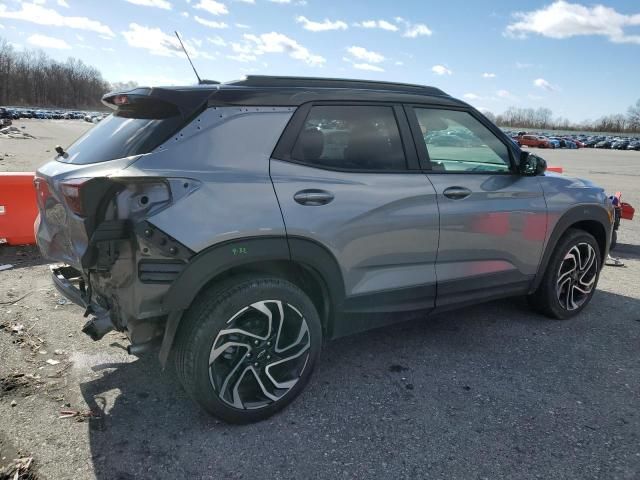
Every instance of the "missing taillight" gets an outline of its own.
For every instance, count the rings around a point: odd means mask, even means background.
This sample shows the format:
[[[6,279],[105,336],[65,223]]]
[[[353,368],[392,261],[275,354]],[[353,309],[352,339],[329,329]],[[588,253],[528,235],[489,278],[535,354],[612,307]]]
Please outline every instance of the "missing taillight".
[[[44,178],[35,176],[34,180],[34,184],[38,205],[43,209],[46,205],[47,199],[51,196],[48,183]]]
[[[91,179],[72,179],[60,184],[60,191],[66,204],[74,213],[80,216],[85,216],[82,194],[82,187]]]

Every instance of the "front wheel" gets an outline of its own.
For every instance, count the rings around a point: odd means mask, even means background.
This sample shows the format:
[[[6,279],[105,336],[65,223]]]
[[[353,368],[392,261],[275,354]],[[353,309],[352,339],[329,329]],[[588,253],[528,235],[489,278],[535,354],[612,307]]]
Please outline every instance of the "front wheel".
[[[555,250],[550,259],[542,281],[536,292],[529,296],[528,301],[533,308],[552,318],[559,319],[567,319],[576,315],[585,308],[590,301],[595,291],[601,268],[601,257],[599,245],[592,235],[582,230],[570,229],[565,233],[556,246]]]
[[[187,392],[208,412],[230,423],[248,423],[266,419],[293,401],[306,385],[319,355],[322,342],[321,326],[318,314],[311,300],[295,285],[280,278],[260,276],[247,276],[231,280],[205,291],[187,312],[176,341],[176,371]]]

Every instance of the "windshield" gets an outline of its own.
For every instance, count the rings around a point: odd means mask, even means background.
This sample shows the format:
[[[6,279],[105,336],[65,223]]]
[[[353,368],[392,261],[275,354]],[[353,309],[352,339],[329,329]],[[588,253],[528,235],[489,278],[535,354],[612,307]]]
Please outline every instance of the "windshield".
[[[145,118],[127,118],[119,113],[115,113],[105,118],[68,148],[65,156],[58,156],[57,160],[62,162],[76,164],[84,164],[95,163],[147,153],[151,151],[163,142],[179,128],[182,122],[182,116],[176,115],[161,119]]]

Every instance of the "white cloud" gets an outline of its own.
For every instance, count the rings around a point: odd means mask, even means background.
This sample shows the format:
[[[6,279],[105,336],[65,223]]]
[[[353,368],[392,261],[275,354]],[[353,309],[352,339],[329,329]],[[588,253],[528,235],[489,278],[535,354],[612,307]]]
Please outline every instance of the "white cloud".
[[[379,63],[384,62],[385,58],[382,54],[372,51],[370,51],[362,47],[356,46],[352,46],[346,49],[354,58],[365,61],[369,63]]]
[[[463,95],[464,98],[470,100],[477,100],[481,98],[481,97],[476,94],[472,93],[467,93]]]
[[[208,20],[195,15],[194,20],[199,23],[210,28],[219,29],[224,29],[228,28],[228,24],[224,23],[225,22],[220,22]]]
[[[221,15],[228,14],[228,9],[225,4],[218,2],[214,0],[199,0],[199,2],[193,7],[197,9],[201,9],[210,13],[214,15]]]
[[[157,28],[152,28],[139,25],[135,23],[129,23],[129,30],[121,32],[127,42],[132,47],[146,50],[153,55],[169,57],[170,56],[183,56],[184,54],[177,39],[174,35],[170,35]],[[183,42],[186,50],[193,58],[203,57],[204,58],[211,58],[211,56],[199,51],[193,46],[191,42],[183,38]]]
[[[381,67],[377,65],[373,65],[366,63],[355,63],[354,62],[353,67],[360,70],[379,72],[384,72],[385,70]]]
[[[516,68],[523,69],[527,69],[533,67],[533,64],[527,63],[516,62]]]
[[[603,36],[615,43],[631,43],[640,44],[640,34],[625,34],[625,28],[640,26],[640,13],[628,15],[617,12],[615,9],[601,5],[597,5],[589,7],[576,3],[571,3],[560,0],[540,9],[527,12],[520,12],[513,14],[517,21],[507,26],[505,33],[508,35],[523,38],[532,33],[555,39],[562,39],[575,36],[596,35]]]
[[[141,6],[152,7],[169,10],[173,7],[170,2],[166,0],[125,0],[129,3]]]
[[[486,72],[482,74],[482,77],[487,79],[491,78],[495,78],[496,76],[496,74],[494,73]]]
[[[300,0],[296,1],[292,0],[268,0],[272,3],[274,3],[284,5],[291,5],[306,6],[308,1],[304,0]]]
[[[364,28],[370,29],[377,28],[388,31],[392,31],[394,32],[398,30],[397,26],[385,20],[365,20],[365,21],[354,23],[354,26]]]
[[[407,29],[403,35],[404,37],[411,38],[416,38],[420,36],[431,36],[432,32],[426,25],[422,24],[416,24],[412,25],[408,25]]]
[[[20,20],[42,25],[61,27],[91,31],[110,37],[114,36],[113,31],[107,26],[98,21],[83,17],[65,16],[52,9],[47,8],[33,3],[23,3],[20,10],[8,11],[7,6],[0,4],[0,18]]]
[[[496,92],[497,96],[503,99],[512,100],[512,101],[518,99],[512,93],[507,90],[501,89]]]
[[[240,23],[235,23],[235,25],[237,28],[244,29],[250,29],[251,27],[249,25]]]
[[[71,46],[65,41],[61,39],[38,34],[35,34],[28,37],[27,42],[32,45],[44,48],[61,49],[71,49]]]
[[[254,4],[255,4],[255,0],[234,0],[241,3]]]
[[[188,18],[191,15],[186,11],[182,11],[184,12],[181,12],[181,16],[186,17],[184,18]]]
[[[207,41],[212,44],[218,46],[222,47],[227,46],[227,42],[221,37],[216,35],[217,36],[211,37],[207,37]]]
[[[70,7],[66,0],[57,0],[57,5],[66,8],[70,8]]]
[[[533,81],[534,86],[541,88],[548,91],[556,91],[557,89],[556,87],[543,78],[538,78]]]
[[[333,21],[326,19],[321,22],[312,21],[303,16],[299,16],[296,18],[296,22],[302,24],[303,28],[310,31],[317,32],[335,30],[345,30],[348,28],[347,24],[343,21],[339,20]]]
[[[450,69],[443,65],[434,65],[431,69],[433,73],[434,73],[438,75],[451,75],[454,73]]]
[[[270,53],[286,53],[292,58],[303,62],[311,66],[321,66],[327,61],[324,57],[313,54],[306,48],[293,39],[283,34],[276,32],[271,32],[259,35],[249,34],[244,34],[245,44],[240,44],[236,43],[232,44],[232,49],[237,55],[227,57],[239,61],[250,61],[255,60],[258,56]]]
[[[4,25],[0,24],[0,30],[5,29]]]
[[[404,62],[402,61],[396,61],[395,64],[397,66],[404,66]]]

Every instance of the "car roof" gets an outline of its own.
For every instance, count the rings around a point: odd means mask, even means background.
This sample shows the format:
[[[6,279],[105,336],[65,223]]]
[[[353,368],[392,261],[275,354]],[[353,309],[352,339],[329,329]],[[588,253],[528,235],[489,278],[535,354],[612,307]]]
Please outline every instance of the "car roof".
[[[381,101],[399,103],[425,103],[455,106],[468,106],[465,102],[455,99],[436,87],[413,84],[355,79],[250,75],[241,80],[224,83],[208,82],[200,85],[173,87],[138,87],[126,92],[113,92],[104,96],[102,101],[108,104],[113,97],[121,93],[147,95],[174,102],[191,104],[198,99],[207,98],[207,106],[296,106],[313,101]]]
[[[454,99],[438,88],[413,84],[367,80],[312,77],[285,77],[250,75],[244,79],[217,85],[218,89],[209,97],[209,105],[233,105],[296,106],[312,101],[380,101],[414,103],[433,103],[449,105],[467,105],[463,102]]]

